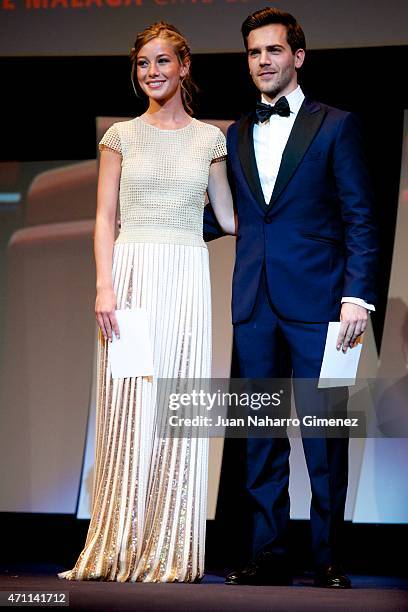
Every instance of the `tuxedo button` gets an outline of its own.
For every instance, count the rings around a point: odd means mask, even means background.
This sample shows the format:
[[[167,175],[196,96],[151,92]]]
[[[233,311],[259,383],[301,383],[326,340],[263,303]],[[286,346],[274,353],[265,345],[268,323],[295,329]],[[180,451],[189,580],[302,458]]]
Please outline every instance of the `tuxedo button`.
[[[268,224],[272,223],[272,218],[268,216],[266,216],[264,217],[264,221],[267,225]]]

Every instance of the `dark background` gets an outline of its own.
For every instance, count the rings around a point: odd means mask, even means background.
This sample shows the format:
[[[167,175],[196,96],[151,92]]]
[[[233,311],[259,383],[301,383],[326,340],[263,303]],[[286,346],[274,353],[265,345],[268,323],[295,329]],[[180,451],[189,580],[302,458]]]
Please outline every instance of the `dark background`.
[[[5,161],[78,160],[96,158],[95,116],[134,117],[145,110],[144,102],[135,98],[130,82],[130,61],[125,57],[76,57],[44,58],[0,58],[3,109],[1,159]],[[380,349],[387,297],[399,193],[404,109],[408,109],[408,89],[405,85],[405,68],[408,64],[408,46],[394,47],[309,51],[300,79],[304,93],[325,103],[358,113],[363,121],[369,166],[371,170],[380,235],[381,256],[378,276],[379,300],[373,322],[377,345]],[[243,440],[226,440],[216,521],[208,523],[207,548],[207,563],[212,567],[232,566],[243,561],[248,552],[249,536],[248,510],[244,493],[245,460]],[[196,117],[201,118],[236,119],[253,106],[257,94],[249,80],[244,53],[196,55],[193,59],[193,76],[200,90],[196,105]],[[65,515],[38,515],[2,514],[3,532],[12,536],[10,549],[4,542],[3,554],[9,559],[17,552],[20,560],[23,550],[27,560],[52,559],[70,568],[81,547],[88,523]],[[348,523],[344,539],[348,568],[355,571],[390,572],[401,570],[395,548],[408,527],[387,525],[356,525]],[[309,535],[306,521],[292,521],[292,535],[297,563],[301,568],[310,567]]]

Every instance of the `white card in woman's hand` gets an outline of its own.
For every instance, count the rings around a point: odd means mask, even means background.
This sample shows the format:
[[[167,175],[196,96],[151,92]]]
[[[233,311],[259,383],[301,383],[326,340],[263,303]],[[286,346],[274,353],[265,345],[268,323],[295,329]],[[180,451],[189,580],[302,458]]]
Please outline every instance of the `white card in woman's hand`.
[[[147,314],[146,310],[142,308],[133,309],[117,310],[115,312],[119,328],[120,336],[119,340],[112,332],[112,341],[109,345],[108,349],[112,378],[122,378],[144,376],[153,376],[153,356],[150,338]]]

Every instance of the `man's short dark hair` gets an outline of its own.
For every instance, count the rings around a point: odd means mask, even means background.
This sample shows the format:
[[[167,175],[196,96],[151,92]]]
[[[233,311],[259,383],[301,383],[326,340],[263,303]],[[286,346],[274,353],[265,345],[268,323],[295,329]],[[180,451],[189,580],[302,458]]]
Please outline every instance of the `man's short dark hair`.
[[[246,50],[248,49],[248,45],[247,41],[249,33],[253,30],[271,24],[281,24],[286,27],[287,35],[287,41],[291,49],[293,54],[299,49],[306,49],[305,35],[300,25],[292,15],[279,9],[271,7],[267,7],[257,11],[250,15],[242,24],[241,31],[243,37]]]

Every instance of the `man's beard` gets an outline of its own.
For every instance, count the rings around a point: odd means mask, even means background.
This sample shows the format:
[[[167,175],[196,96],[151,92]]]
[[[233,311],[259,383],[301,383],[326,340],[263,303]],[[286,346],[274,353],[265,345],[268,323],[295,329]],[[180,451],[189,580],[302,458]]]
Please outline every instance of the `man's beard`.
[[[280,74],[277,81],[269,86],[269,89],[265,89],[268,87],[268,84],[265,85],[266,88],[259,91],[267,96],[272,99],[276,98],[290,83],[292,77],[289,71],[285,71]]]
[[[267,90],[262,90],[262,93],[267,95],[269,98],[273,99],[277,97],[282,90],[284,88],[282,88],[280,83],[278,83],[271,88]]]

